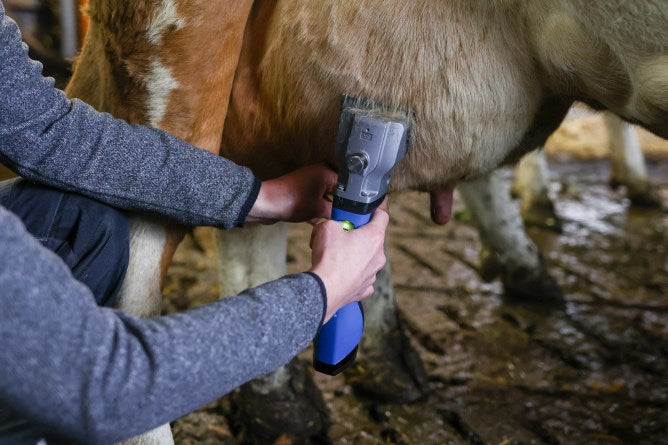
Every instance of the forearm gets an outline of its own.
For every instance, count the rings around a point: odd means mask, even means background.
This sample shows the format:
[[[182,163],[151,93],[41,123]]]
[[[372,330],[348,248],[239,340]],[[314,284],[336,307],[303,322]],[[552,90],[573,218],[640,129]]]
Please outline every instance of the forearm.
[[[187,225],[211,225],[225,228],[241,225],[258,194],[259,184],[250,171],[222,158],[198,149],[159,130],[130,125],[107,114],[99,113],[80,101],[69,101],[62,92],[54,88],[52,81],[41,76],[41,65],[28,59],[15,24],[5,16],[0,4],[0,161],[27,178],[67,190],[79,192],[124,209],[154,212],[167,216]]]
[[[0,318],[0,338],[4,339],[0,353],[0,402],[29,418],[63,434],[88,443],[106,443],[120,440],[176,418],[212,400],[239,385],[284,364],[311,341],[321,321],[324,310],[323,294],[316,279],[306,273],[284,278],[205,307],[177,315],[141,320],[120,312],[96,307],[87,289],[71,277],[68,270],[52,253],[45,250],[24,231],[16,218],[0,208],[0,242],[3,246],[3,255],[0,259]]]

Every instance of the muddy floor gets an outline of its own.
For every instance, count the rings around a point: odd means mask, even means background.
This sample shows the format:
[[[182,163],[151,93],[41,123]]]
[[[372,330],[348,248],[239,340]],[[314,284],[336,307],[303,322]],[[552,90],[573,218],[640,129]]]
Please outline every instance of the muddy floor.
[[[536,227],[529,231],[544,253],[550,271],[562,287],[567,299],[563,308],[508,301],[499,282],[482,283],[476,271],[480,246],[477,234],[459,200],[456,204],[456,219],[443,228],[429,222],[427,196],[414,193],[403,194],[392,200],[389,251],[402,323],[426,367],[429,385],[428,398],[410,405],[382,404],[356,394],[343,377],[314,376],[332,417],[329,436],[334,444],[505,444],[522,443],[571,444],[668,444],[668,214],[665,209],[632,209],[622,190],[612,190],[607,186],[608,162],[599,161],[551,162],[556,209],[564,224],[562,234]],[[199,229],[179,248],[167,282],[168,311],[180,310],[210,301],[217,296],[216,261],[210,229]],[[238,429],[232,420],[235,408],[228,397],[174,423],[177,444],[239,443]],[[295,225],[290,229],[289,271],[307,269],[309,225]],[[650,172],[664,201],[668,204],[668,160],[650,162]],[[288,437],[280,437],[276,443],[291,443]],[[311,353],[307,349],[300,358],[307,361]]]

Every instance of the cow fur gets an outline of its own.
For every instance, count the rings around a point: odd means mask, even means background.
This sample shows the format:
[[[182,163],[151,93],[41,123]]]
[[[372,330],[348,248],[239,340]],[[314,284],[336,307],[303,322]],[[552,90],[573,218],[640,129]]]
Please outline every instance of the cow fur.
[[[212,152],[218,152],[253,169],[263,178],[275,176],[302,165],[322,160],[331,162],[341,93],[360,95],[391,106],[412,109],[415,119],[411,150],[394,174],[394,189],[427,189],[454,181],[476,179],[488,173],[505,160],[537,147],[560,122],[574,98],[610,110],[663,136],[668,136],[668,26],[668,5],[665,1],[509,0],[398,1],[362,0],[341,2],[337,0],[257,2],[246,0],[90,0],[90,29],[67,93],[132,122],[157,126]],[[163,277],[183,230],[170,226],[165,232],[147,222],[133,224],[133,245],[150,247],[133,253],[137,264],[152,261],[161,268],[145,276]]]

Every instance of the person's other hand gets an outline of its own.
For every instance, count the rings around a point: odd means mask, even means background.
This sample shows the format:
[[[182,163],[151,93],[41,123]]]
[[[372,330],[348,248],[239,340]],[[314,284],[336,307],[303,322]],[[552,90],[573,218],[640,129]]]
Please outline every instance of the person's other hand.
[[[246,218],[247,222],[273,223],[278,221],[301,222],[317,218],[330,218],[332,204],[324,196],[333,192],[337,182],[337,173],[323,164],[317,164],[302,168],[275,179],[263,181],[256,201]]]
[[[385,264],[384,244],[385,232],[390,218],[382,206],[376,210],[368,224],[350,232],[344,232],[340,224],[332,219],[315,225],[311,235],[312,265],[310,271],[316,274],[322,279],[327,295],[327,306],[325,316],[325,322],[331,318],[338,309],[350,303],[371,296],[373,292],[373,286],[378,272]]]

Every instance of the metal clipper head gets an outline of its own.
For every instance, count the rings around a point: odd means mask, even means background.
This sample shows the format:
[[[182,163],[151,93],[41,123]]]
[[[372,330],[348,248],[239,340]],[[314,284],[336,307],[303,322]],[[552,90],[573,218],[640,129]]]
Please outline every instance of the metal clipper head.
[[[370,213],[383,199],[389,186],[392,169],[406,155],[411,123],[410,115],[402,109],[391,110],[385,107],[366,100],[343,95],[342,108],[336,142],[336,155],[339,167],[339,175],[334,205],[348,211],[361,214]]]

